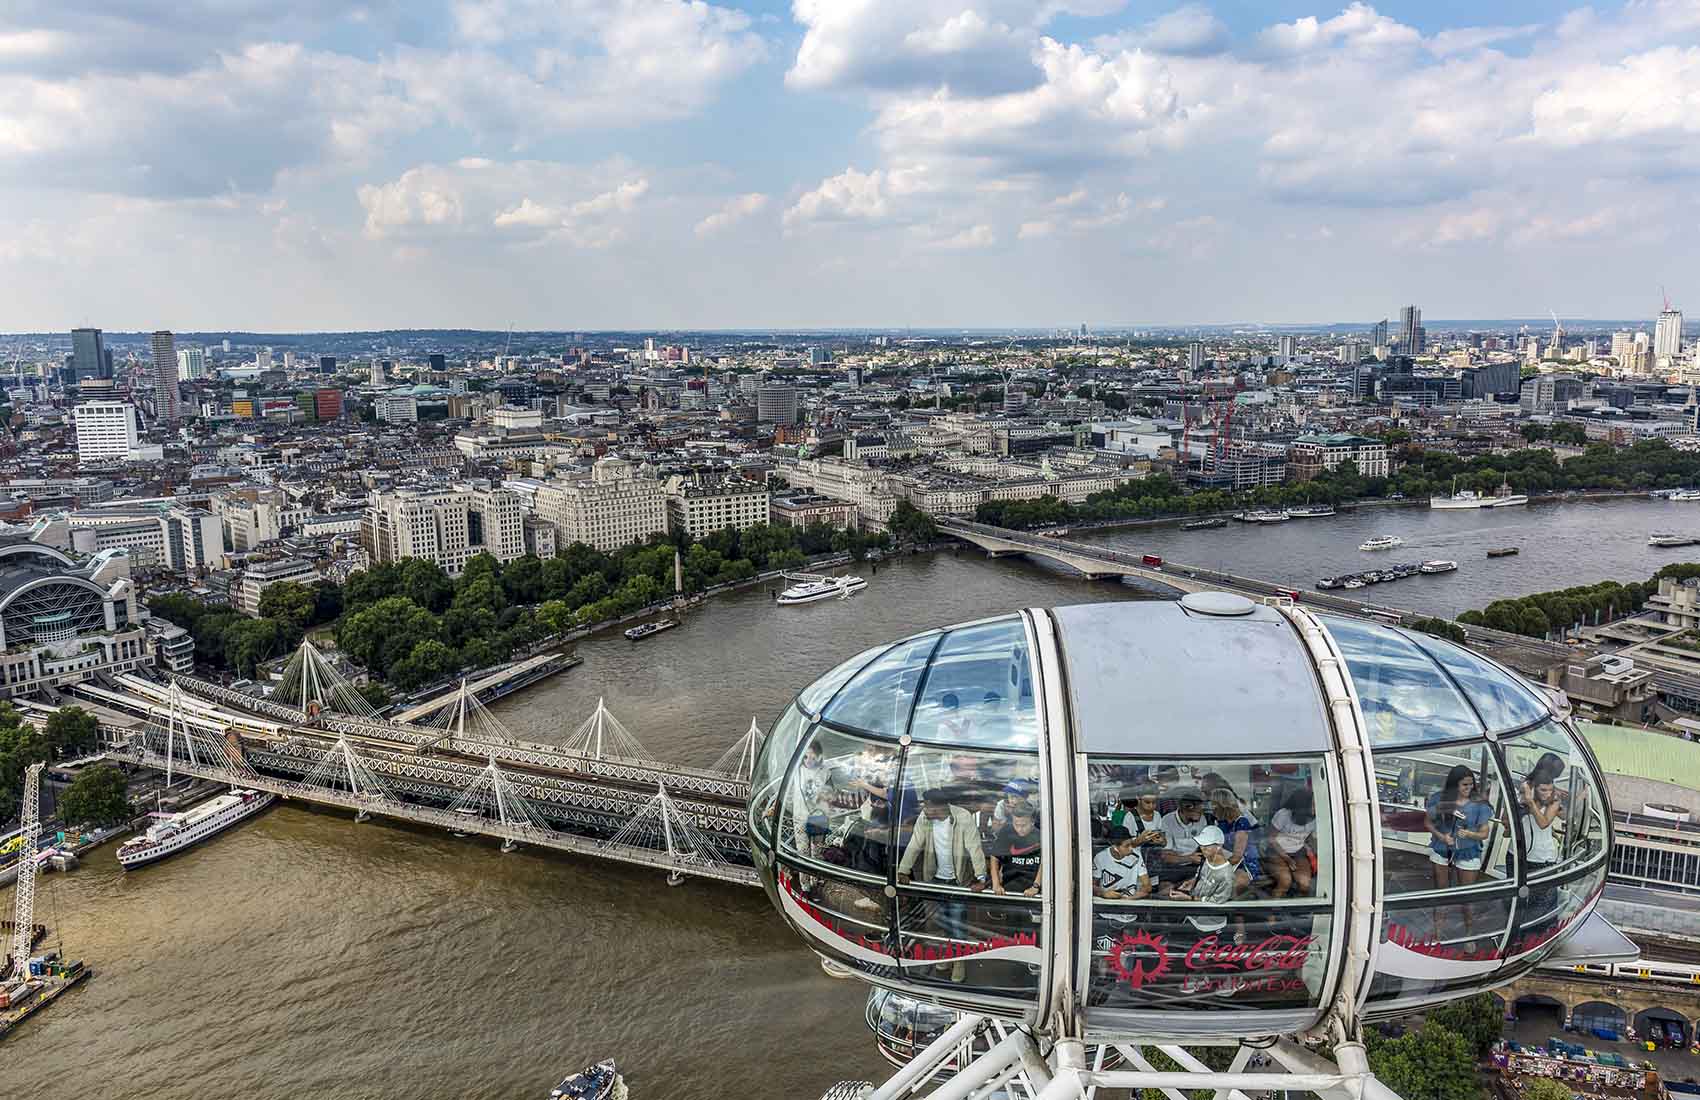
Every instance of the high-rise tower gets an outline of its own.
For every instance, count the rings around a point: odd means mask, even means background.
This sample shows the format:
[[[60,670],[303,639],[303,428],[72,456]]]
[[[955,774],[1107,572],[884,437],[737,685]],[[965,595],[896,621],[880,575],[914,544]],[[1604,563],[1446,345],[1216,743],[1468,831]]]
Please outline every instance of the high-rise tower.
[[[71,330],[72,346],[72,363],[73,377],[65,379],[66,383],[111,376],[105,369],[106,359],[102,330],[95,328],[79,328]]]
[[[152,333],[153,378],[154,384],[155,418],[162,423],[173,423],[180,419],[181,409],[177,383],[178,365],[173,335],[171,331],[162,330]]]

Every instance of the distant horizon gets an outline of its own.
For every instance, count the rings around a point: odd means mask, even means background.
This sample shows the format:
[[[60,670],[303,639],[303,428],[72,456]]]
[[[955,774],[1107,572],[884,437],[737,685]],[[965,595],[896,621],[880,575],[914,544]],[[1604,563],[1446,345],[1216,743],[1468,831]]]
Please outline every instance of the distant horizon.
[[[425,335],[452,334],[500,339],[581,334],[585,337],[691,335],[719,336],[824,335],[963,335],[1078,336],[1079,321],[1072,325],[966,325],[887,326],[873,325],[814,326],[531,328],[447,326],[328,329],[166,329],[178,337],[215,339],[349,337],[407,334]],[[1088,337],[1150,332],[1296,330],[1298,335],[1373,328],[1382,318],[1369,321],[1263,321],[1086,323]],[[1527,326],[1532,330],[1552,331],[1552,318],[1522,317],[1425,318],[1422,325],[1431,332],[1464,329],[1498,329]],[[146,338],[158,328],[108,328],[92,323],[61,328],[0,333],[0,342],[68,337],[73,328],[96,328],[109,336]],[[1657,316],[1638,318],[1560,318],[1568,335],[1582,329],[1620,328],[1656,324]],[[1390,326],[1397,326],[1397,312],[1386,319]],[[1690,322],[1685,315],[1684,325],[1700,324],[1700,316]]]

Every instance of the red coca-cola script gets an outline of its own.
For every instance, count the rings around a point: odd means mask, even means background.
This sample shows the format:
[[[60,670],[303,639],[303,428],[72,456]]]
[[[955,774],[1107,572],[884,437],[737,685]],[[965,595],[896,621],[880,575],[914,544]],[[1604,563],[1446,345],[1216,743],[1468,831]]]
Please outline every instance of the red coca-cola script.
[[[1189,970],[1292,970],[1302,966],[1316,938],[1313,934],[1301,937],[1276,933],[1254,944],[1223,941],[1216,935],[1206,936],[1189,947],[1182,962]]]

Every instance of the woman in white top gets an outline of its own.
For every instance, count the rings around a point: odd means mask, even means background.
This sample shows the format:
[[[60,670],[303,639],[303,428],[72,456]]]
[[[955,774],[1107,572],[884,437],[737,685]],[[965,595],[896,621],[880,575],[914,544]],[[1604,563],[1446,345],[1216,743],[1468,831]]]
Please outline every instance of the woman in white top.
[[[1558,842],[1554,834],[1555,826],[1564,816],[1563,796],[1555,784],[1564,767],[1563,761],[1554,753],[1548,752],[1541,757],[1521,787],[1521,796],[1525,815],[1523,824],[1527,871],[1532,876],[1559,862]]]
[[[1267,850],[1272,881],[1271,896],[1277,898],[1285,896],[1294,887],[1300,897],[1309,895],[1313,886],[1310,847],[1315,834],[1315,813],[1312,793],[1307,787],[1294,790],[1273,816],[1270,825],[1270,839]]]

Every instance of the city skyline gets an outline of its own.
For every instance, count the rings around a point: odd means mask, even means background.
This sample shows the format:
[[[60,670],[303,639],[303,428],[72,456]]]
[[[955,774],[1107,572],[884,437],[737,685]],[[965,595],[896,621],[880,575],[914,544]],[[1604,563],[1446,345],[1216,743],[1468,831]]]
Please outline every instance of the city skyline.
[[[1382,316],[1413,300],[1430,316],[1656,315],[1662,282],[1679,309],[1691,294],[1679,259],[1693,242],[1691,113],[1672,92],[1700,76],[1700,10],[1669,0],[1557,9],[1532,3],[1133,4],[1110,0],[845,3],[471,0],[451,5],[217,5],[25,4],[0,48],[1,272],[18,291],[0,309],[0,330],[359,330],[424,326],[541,329],[1046,327],[1079,316],[1176,325]],[[147,278],[162,259],[175,277]]]

